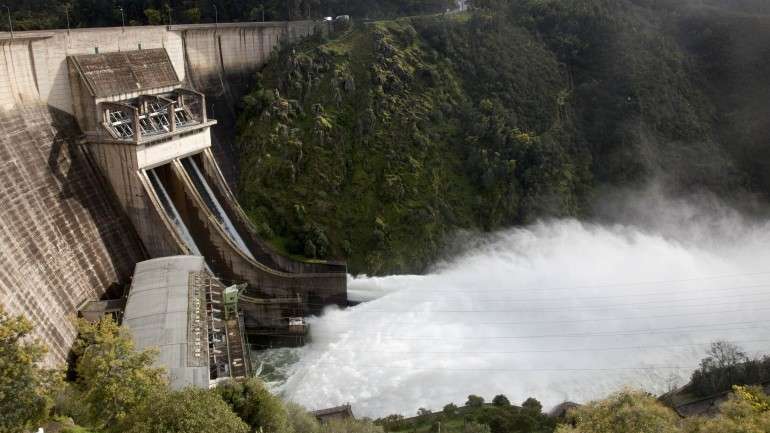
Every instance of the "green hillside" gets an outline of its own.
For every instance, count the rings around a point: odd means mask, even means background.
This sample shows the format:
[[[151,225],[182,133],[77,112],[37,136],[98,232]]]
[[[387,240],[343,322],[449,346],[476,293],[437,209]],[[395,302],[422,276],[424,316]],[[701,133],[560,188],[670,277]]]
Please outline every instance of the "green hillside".
[[[715,3],[703,8],[639,0],[532,0],[512,2],[476,1],[477,9],[468,14],[447,14],[369,23],[285,49],[274,57],[243,102],[240,130],[241,164],[240,199],[265,236],[290,253],[311,257],[348,259],[352,271],[376,274],[423,271],[446,248],[447,240],[460,229],[488,231],[529,222],[539,217],[590,216],[598,186],[638,186],[655,179],[671,194],[707,190],[729,198],[741,193],[765,194],[770,188],[765,152],[770,134],[770,83],[767,79],[770,21],[763,15],[748,16],[743,9],[724,9]]]

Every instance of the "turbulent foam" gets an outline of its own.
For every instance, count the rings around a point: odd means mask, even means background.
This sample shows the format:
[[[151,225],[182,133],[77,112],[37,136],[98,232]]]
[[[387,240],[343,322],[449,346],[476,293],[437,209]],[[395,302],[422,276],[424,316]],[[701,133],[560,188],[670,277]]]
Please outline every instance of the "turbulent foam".
[[[420,407],[436,409],[451,401],[462,404],[471,392],[489,398],[501,392],[518,404],[532,395],[548,406],[567,400],[584,401],[597,398],[623,386],[640,387],[656,393],[684,383],[703,356],[708,343],[718,338],[737,342],[751,354],[770,343],[770,274],[769,227],[723,219],[703,225],[712,229],[708,236],[692,228],[692,219],[681,222],[681,236],[674,236],[669,223],[664,235],[628,226],[599,226],[564,219],[491,236],[477,248],[423,276],[362,277],[350,279],[350,293],[358,300],[370,301],[344,311],[332,310],[311,321],[313,344],[291,351],[291,361],[280,374],[271,376],[274,388],[287,398],[313,409],[351,402],[357,415],[380,416],[392,413],[412,414]],[[266,354],[266,359],[286,355],[286,349]]]

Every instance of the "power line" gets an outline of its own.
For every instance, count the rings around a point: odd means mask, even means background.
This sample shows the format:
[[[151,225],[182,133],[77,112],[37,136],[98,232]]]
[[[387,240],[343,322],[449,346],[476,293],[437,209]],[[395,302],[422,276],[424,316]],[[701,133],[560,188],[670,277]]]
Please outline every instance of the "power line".
[[[330,353],[338,352],[361,353],[407,354],[422,355],[440,355],[444,354],[449,355],[488,355],[528,354],[549,353],[567,353],[590,352],[631,351],[655,349],[685,348],[688,347],[707,347],[711,342],[704,343],[695,343],[676,345],[656,345],[584,348],[558,349],[502,351],[471,351],[461,350],[439,351],[413,351],[409,350],[405,351],[398,350],[372,349],[361,350],[344,348],[340,349],[313,349],[311,345],[301,349],[304,351]],[[760,339],[756,340],[729,341],[730,343],[738,345],[744,344],[763,343],[769,343],[770,339]]]
[[[770,275],[770,271],[765,272],[723,274],[698,277],[691,277],[679,279],[655,280],[621,283],[601,283],[572,286],[567,286],[546,288],[528,287],[497,289],[480,289],[475,292],[505,292],[522,290],[525,291],[535,291],[539,292],[546,291],[558,291],[591,288],[635,287],[634,286],[656,285],[670,283],[679,283],[716,280],[730,278],[761,276],[766,276]],[[429,290],[417,288],[416,291],[435,292],[453,292],[453,289],[431,289]],[[412,275],[421,279],[438,276],[445,276],[447,275],[438,273],[425,276]],[[374,277],[366,279],[368,280],[379,278],[390,278],[388,277]],[[351,282],[356,282],[355,277]]]
[[[582,311],[605,310],[613,308],[636,307],[647,309],[654,309],[657,304],[663,304],[668,309],[680,306],[690,308],[695,308],[706,307],[716,305],[743,305],[747,302],[731,302],[705,303],[692,305],[682,304],[683,302],[707,300],[711,299],[716,300],[725,299],[719,295],[714,297],[703,297],[673,300],[669,299],[661,299],[648,302],[636,302],[619,304],[599,305],[567,306],[562,306],[546,308],[522,307],[514,309],[432,309],[427,312],[434,313],[510,313],[543,312],[571,312]],[[363,309],[355,310],[356,314],[364,313],[368,314],[375,313],[411,313],[418,311],[414,309],[391,309],[378,310],[372,309]],[[746,295],[732,295],[731,298],[741,298],[753,296],[770,296],[770,293],[754,293]],[[324,304],[309,303],[305,305],[320,307],[325,305]],[[677,304],[671,305],[672,302]],[[648,306],[652,308],[644,307]]]
[[[620,371],[652,371],[665,369],[676,370],[691,370],[697,368],[699,365],[679,366],[657,365],[643,366],[588,368],[465,368],[397,366],[390,364],[356,364],[356,367],[383,369],[412,370],[444,371],[461,372],[565,372],[597,372]],[[312,362],[308,361],[307,364],[318,365],[327,365],[339,368],[339,364],[330,362],[320,361]]]
[[[726,291],[751,289],[754,288],[770,288],[770,284],[757,284],[755,285],[740,286],[709,289],[697,289],[679,290],[675,292],[667,291],[643,292],[597,296],[584,296],[570,297],[569,300],[590,300],[620,298],[635,297],[645,297],[659,295],[674,295],[682,293],[727,292]],[[518,302],[541,301],[546,300],[543,298],[519,299],[485,299],[473,299],[472,302]],[[438,298],[411,298],[412,301],[417,301],[422,302],[452,300],[451,298],[442,297]],[[398,291],[384,294],[381,298],[374,299],[381,299],[389,295],[394,295],[406,293],[409,291]],[[476,296],[476,292],[472,290],[458,292]],[[464,300],[461,297],[456,300]],[[538,291],[528,292],[535,293]]]
[[[583,319],[573,319],[541,321],[499,321],[477,322],[463,322],[463,324],[470,325],[529,325],[552,324],[579,323],[594,322],[642,320],[679,317],[731,314],[734,313],[746,313],[746,308],[741,309],[703,312],[691,312],[659,315],[645,316],[607,317]],[[399,321],[398,325],[424,325],[425,321],[417,322],[413,322]],[[348,323],[354,324],[360,322],[352,320],[338,320],[334,319],[333,324]],[[752,312],[770,311],[770,307],[765,308],[758,308],[752,309]]]
[[[680,331],[699,329],[704,329],[712,331],[740,331],[764,328],[768,325],[750,325],[738,327],[717,327],[720,325],[690,325],[692,326],[655,329],[626,331],[616,331],[605,333],[585,333],[528,335],[514,336],[460,336],[456,337],[438,336],[405,336],[383,335],[375,333],[356,333],[352,336],[361,337],[370,337],[382,340],[407,341],[477,341],[500,340],[518,340],[564,338],[616,337],[667,334],[675,334]],[[278,332],[269,335],[273,337],[296,337],[296,334]],[[312,335],[321,336],[329,336],[336,337],[341,335],[337,332],[322,333],[316,332]]]
[[[662,334],[671,333],[671,331],[679,331],[697,329],[708,329],[714,331],[724,331],[754,329],[766,327],[770,320],[752,321],[727,323],[712,325],[691,325],[674,327],[651,329],[652,328],[620,331],[589,333],[540,334],[527,335],[509,336],[467,336],[449,337],[445,336],[441,337],[433,336],[401,336],[385,335],[374,333],[355,333],[352,335],[361,336],[369,336],[381,339],[404,340],[491,340],[514,339],[562,338],[590,337],[599,336],[624,336],[647,335]],[[320,333],[317,335],[330,335],[339,336],[340,333]],[[739,325],[751,325],[737,328],[732,327]]]

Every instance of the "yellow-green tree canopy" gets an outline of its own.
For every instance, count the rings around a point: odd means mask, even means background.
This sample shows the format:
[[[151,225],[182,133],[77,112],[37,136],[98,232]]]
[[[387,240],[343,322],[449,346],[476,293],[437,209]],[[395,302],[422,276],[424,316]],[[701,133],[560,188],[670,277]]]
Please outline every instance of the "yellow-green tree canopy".
[[[8,315],[0,305],[0,431],[10,433],[34,431],[46,417],[51,403],[50,395],[52,390],[58,383],[59,376],[57,372],[46,370],[39,366],[45,353],[45,348],[36,341],[29,340],[32,326],[25,318]]]
[[[365,420],[345,419],[332,419],[322,425],[321,433],[383,433],[383,428]]]
[[[301,406],[297,404],[289,402],[290,403],[285,404],[289,420],[295,433],[319,433],[321,428],[320,424],[314,415],[310,413]]]
[[[78,321],[79,336],[72,349],[77,357],[76,371],[77,375],[76,390],[84,406],[87,419],[80,421],[90,426],[100,428],[112,428],[120,423],[129,413],[147,399],[157,398],[157,394],[166,390],[165,372],[161,369],[153,367],[155,352],[151,350],[136,351],[128,329],[118,326],[109,316],[96,323],[83,320]]]
[[[146,401],[124,419],[122,432],[129,433],[156,433],[163,432],[186,433],[249,433],[249,428],[216,393],[208,390],[189,388],[181,391],[161,393],[152,399]]]
[[[574,426],[566,425],[558,426],[556,433],[675,433],[680,432],[680,421],[677,415],[670,409],[662,405],[652,396],[642,392],[626,390],[615,394],[607,399],[594,402],[571,411],[568,416],[568,421]]]
[[[744,387],[736,386],[728,401],[720,405],[720,415],[713,418],[694,419],[689,421],[686,429],[686,433],[763,433],[770,432],[770,397],[764,394],[759,387]]]
[[[292,433],[293,429],[289,421],[286,409],[281,401],[269,391],[259,379],[252,378],[244,382],[236,381],[228,381],[218,386],[216,390],[224,401],[228,403],[234,412],[251,427],[252,431],[260,431],[264,433]]]

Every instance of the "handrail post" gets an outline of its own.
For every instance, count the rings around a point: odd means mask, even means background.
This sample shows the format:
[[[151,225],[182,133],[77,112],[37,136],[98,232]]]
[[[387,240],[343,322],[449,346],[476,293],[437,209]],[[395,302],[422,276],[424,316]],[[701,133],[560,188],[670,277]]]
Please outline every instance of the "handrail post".
[[[133,111],[134,135],[134,140],[135,144],[139,144],[141,140],[141,128],[140,119],[139,108],[133,106]]]

